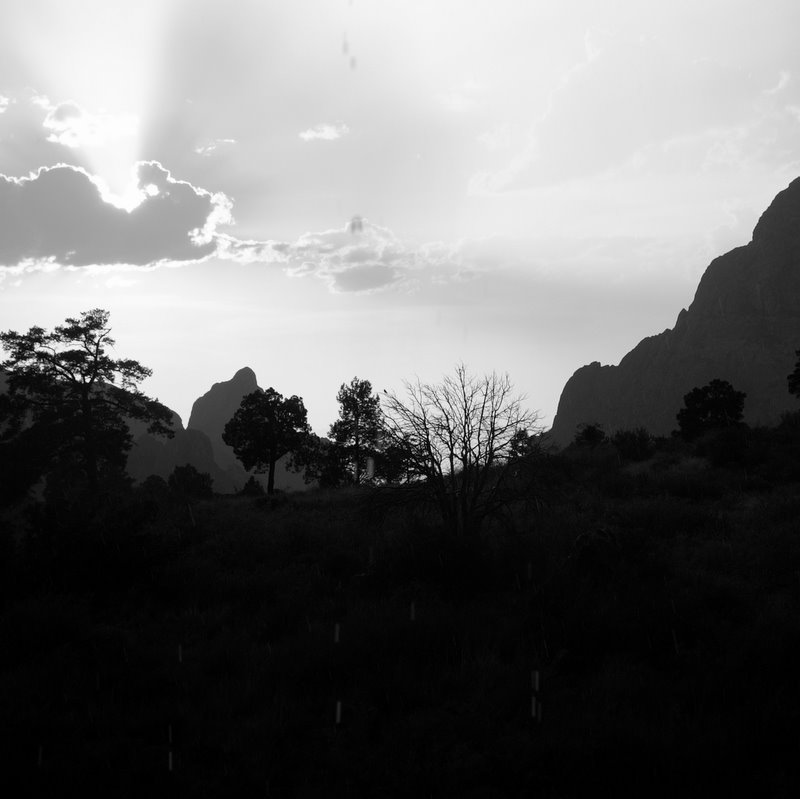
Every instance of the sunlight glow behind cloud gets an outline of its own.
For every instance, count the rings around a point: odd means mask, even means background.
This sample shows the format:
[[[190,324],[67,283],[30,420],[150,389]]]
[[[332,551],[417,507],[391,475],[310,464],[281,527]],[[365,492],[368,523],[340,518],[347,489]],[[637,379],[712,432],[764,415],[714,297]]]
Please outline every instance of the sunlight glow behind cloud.
[[[41,107],[48,111],[42,126],[52,132],[47,136],[47,141],[61,144],[74,149],[106,146],[118,139],[135,136],[138,132],[139,119],[131,114],[89,114],[76,103],[68,101],[53,105],[44,97],[38,99]]]
[[[80,168],[66,165],[40,169],[29,177],[13,178],[0,175],[0,264],[7,267],[55,263],[65,266],[85,266],[101,264],[127,264],[146,266],[158,263],[197,261],[212,255],[216,249],[214,235],[217,225],[230,222],[230,203],[224,195],[211,193],[175,179],[157,162],[143,162],[137,165],[136,182],[139,189],[139,203],[128,211],[109,202],[103,183]]]

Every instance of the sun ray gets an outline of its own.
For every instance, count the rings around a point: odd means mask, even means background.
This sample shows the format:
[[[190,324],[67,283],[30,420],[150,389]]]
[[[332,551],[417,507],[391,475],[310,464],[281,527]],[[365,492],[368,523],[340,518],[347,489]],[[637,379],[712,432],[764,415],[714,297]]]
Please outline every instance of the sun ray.
[[[38,78],[35,88],[40,103],[47,112],[44,121],[47,139],[74,149],[77,161],[106,185],[110,193],[120,198],[120,203],[130,205],[135,202],[133,168],[136,162],[148,158],[141,150],[144,123],[147,119],[154,86],[157,55],[162,42],[164,8],[157,0],[142,0],[129,4],[109,3],[102,0],[66,0],[47,6],[47,14],[41,13],[40,3],[31,3],[29,13],[18,21],[26,45],[23,57]]]

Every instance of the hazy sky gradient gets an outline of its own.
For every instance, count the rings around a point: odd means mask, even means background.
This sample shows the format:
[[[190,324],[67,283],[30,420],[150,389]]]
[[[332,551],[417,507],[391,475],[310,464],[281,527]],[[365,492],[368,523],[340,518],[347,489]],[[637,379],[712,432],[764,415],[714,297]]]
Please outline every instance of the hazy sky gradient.
[[[381,388],[399,389],[403,377],[436,380],[462,359],[474,372],[506,371],[550,423],[563,384],[577,367],[594,360],[614,364],[643,337],[671,327],[711,258],[748,240],[759,215],[775,194],[800,174],[800,4],[793,0],[490,0],[237,0],[5,0],[0,35],[0,329],[51,326],[92,306],[109,309],[119,352],[155,369],[144,388],[187,418],[193,399],[244,365],[253,367],[262,386],[304,396],[314,430],[324,434],[335,416],[337,387],[357,374]]]

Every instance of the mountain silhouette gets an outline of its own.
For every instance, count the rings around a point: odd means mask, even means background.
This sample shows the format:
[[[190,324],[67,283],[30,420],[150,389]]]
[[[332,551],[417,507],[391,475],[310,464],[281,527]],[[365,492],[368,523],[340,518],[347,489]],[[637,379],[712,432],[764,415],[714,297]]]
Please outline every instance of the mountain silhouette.
[[[250,367],[243,367],[237,371],[230,380],[214,383],[208,391],[194,402],[185,433],[194,444],[194,452],[199,459],[197,463],[191,458],[186,461],[201,471],[210,472],[214,481],[214,490],[219,493],[230,493],[240,490],[250,477],[251,472],[246,471],[235,455],[233,449],[224,442],[222,436],[226,423],[233,417],[244,396],[259,389],[255,373]],[[276,463],[275,486],[278,490],[291,491],[305,490],[310,487],[305,481],[303,475],[289,469],[287,465],[288,456],[284,456]],[[213,468],[202,468],[200,464],[207,464],[206,453],[203,442],[208,442]],[[256,479],[266,487],[266,475],[255,475]],[[169,449],[169,441],[165,446]]]
[[[193,403],[187,429],[203,431],[210,441],[216,462],[225,472],[231,472],[231,479],[240,478],[239,469],[244,475],[244,470],[234,453],[233,449],[224,443],[222,436],[225,425],[234,415],[244,396],[257,390],[258,386],[255,372],[247,366],[238,370],[230,380],[216,383],[202,396]]]
[[[606,431],[644,427],[654,434],[667,434],[677,427],[676,416],[686,393],[719,377],[747,394],[744,420],[751,424],[775,424],[783,412],[797,409],[796,399],[787,392],[786,377],[796,361],[795,350],[800,348],[800,177],[777,195],[756,225],[751,242],[715,259],[706,269],[689,309],[682,309],[673,328],[644,339],[614,367],[594,362],[577,370],[563,388],[550,436],[559,446],[571,442],[580,423],[600,423]]]
[[[210,474],[213,481],[213,490],[218,493],[234,493],[240,491],[251,475],[235,456],[232,448],[226,445],[222,439],[224,427],[238,408],[243,396],[258,389],[255,373],[247,366],[236,372],[232,379],[215,384],[193,404],[189,424],[184,428],[181,417],[170,409],[172,416],[171,425],[174,435],[170,438],[148,434],[146,423],[131,419],[125,419],[134,440],[126,464],[127,473],[138,483],[153,475],[167,479],[176,467],[190,464],[200,472]],[[312,485],[305,482],[303,474],[289,469],[288,454],[277,461],[274,487],[284,491],[300,491],[308,489]],[[7,375],[0,369],[0,395],[7,390]],[[266,475],[254,475],[259,482],[266,488]]]

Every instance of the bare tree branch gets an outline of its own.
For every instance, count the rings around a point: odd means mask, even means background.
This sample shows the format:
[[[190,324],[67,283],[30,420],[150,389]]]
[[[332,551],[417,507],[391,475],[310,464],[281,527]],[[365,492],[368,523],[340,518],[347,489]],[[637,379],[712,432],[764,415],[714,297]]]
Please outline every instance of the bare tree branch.
[[[523,398],[515,396],[509,375],[471,376],[463,364],[458,364],[453,375],[446,376],[440,384],[405,383],[406,398],[384,392],[382,399],[386,433],[398,447],[402,447],[413,475],[423,481],[428,493],[438,506],[445,524],[460,535],[477,533],[484,519],[496,508],[498,493],[520,434],[541,432],[537,414],[523,409]]]

